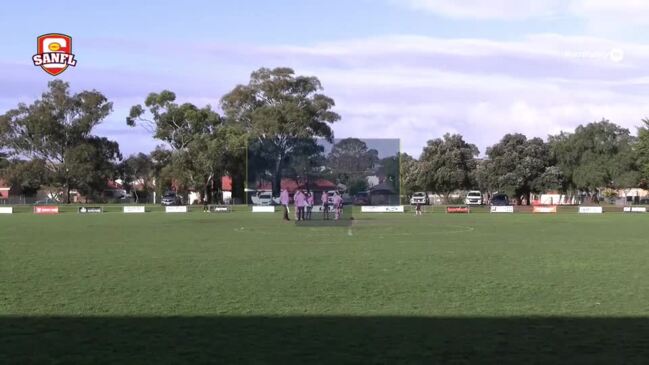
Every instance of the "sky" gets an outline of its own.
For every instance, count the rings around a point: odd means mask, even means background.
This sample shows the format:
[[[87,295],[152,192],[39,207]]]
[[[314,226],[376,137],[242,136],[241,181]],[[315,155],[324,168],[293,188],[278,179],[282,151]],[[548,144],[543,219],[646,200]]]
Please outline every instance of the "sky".
[[[324,88],[322,92],[334,98],[341,120],[333,125],[336,138],[400,138],[402,151],[418,157],[427,141],[451,133],[460,133],[483,153],[506,133],[518,132],[541,138],[604,118],[630,129],[633,134],[643,118],[649,117],[649,2],[642,0],[350,0],[129,1],[117,0],[111,2],[84,0],[53,3],[42,1],[7,2],[0,13],[1,46],[0,69],[0,113],[39,97],[53,77],[32,64],[31,57],[36,51],[36,36],[46,33],[70,34],[78,64],[58,77],[70,83],[72,90],[99,89],[114,103],[114,111],[97,129],[95,133],[118,141],[124,154],[150,151],[158,144],[145,129],[126,127],[125,119],[131,106],[143,102],[148,93],[169,89],[176,93],[179,101],[213,106],[217,111],[220,98],[238,84],[246,84],[252,71],[261,67],[291,66],[297,74],[318,76]]]

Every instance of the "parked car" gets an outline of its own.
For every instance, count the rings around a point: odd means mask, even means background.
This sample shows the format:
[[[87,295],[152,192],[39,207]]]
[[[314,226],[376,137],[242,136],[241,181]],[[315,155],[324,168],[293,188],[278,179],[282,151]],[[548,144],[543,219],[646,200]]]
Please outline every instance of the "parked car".
[[[410,199],[410,204],[413,205],[419,204],[428,205],[429,203],[428,195],[424,192],[415,192]]]
[[[255,195],[251,196],[251,200],[253,205],[263,205],[261,206],[280,205],[279,197],[273,197],[272,192],[270,191],[258,191]]]
[[[355,195],[353,199],[353,204],[356,205],[370,205],[370,197],[369,192],[365,191],[364,192],[360,192]]]
[[[510,204],[508,196],[505,194],[496,194],[492,196],[490,203],[493,206],[509,206]]]
[[[60,204],[60,202],[54,199],[50,198],[46,198],[46,199],[39,200],[34,203],[34,205],[55,205]]]
[[[182,205],[182,198],[174,192],[168,192],[166,193],[165,193],[161,200],[161,204],[164,206],[167,206]]]
[[[473,190],[468,192],[465,198],[465,205],[482,205],[483,203],[482,193],[481,192],[476,190]]]

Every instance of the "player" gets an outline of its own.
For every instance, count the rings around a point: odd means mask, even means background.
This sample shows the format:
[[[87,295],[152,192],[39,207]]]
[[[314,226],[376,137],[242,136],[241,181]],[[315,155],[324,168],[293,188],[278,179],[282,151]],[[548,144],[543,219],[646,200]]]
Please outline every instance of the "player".
[[[297,215],[296,219],[299,221],[303,221],[305,217],[306,198],[304,194],[301,190],[297,190],[294,196],[294,201],[296,209]]]
[[[283,219],[286,221],[290,221],[289,214],[289,206],[288,208],[289,202],[289,194],[287,190],[283,188],[280,194],[280,202],[284,209]]]
[[[307,208],[306,215],[306,220],[311,220],[313,206],[314,204],[314,195],[312,192],[307,194],[307,203],[306,210]]]
[[[415,215],[418,216],[422,215],[422,204],[421,202],[417,202],[416,205]]]
[[[336,192],[333,197],[333,207],[335,214],[335,220],[339,220],[341,213],[342,209],[343,201],[342,197]]]
[[[323,218],[324,220],[328,220],[329,218],[329,208],[328,195],[326,191],[323,191],[321,197],[322,204]]]

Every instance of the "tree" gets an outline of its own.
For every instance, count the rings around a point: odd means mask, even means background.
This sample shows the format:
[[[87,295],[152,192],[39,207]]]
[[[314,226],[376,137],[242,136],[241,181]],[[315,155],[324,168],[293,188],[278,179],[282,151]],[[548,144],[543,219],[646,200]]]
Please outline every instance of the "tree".
[[[327,163],[336,181],[349,187],[353,182],[356,188],[363,186],[359,180],[366,180],[367,177],[375,167],[379,160],[378,155],[378,151],[369,148],[365,142],[356,138],[347,138],[339,141],[333,145],[331,150],[327,157]]]
[[[641,180],[643,185],[649,186],[649,119],[643,119],[643,126],[638,129],[637,148],[639,171]]]
[[[577,127],[574,133],[564,133],[550,137],[549,143],[553,158],[557,160],[557,165],[565,176],[567,185],[570,190],[584,191],[590,193],[596,193],[603,188],[624,188],[631,184],[637,185],[638,174],[629,174],[630,171],[638,171],[637,166],[636,154],[633,148],[635,141],[628,130],[606,120]]]
[[[444,195],[447,202],[450,194],[454,191],[460,189],[467,189],[471,188],[473,184],[472,180],[473,172],[476,167],[476,158],[479,153],[478,149],[475,145],[465,142],[462,136],[458,134],[445,134],[444,137],[428,141],[427,145],[424,149],[419,162],[418,185],[426,189]]]
[[[4,146],[10,155],[22,159],[37,159],[44,162],[52,177],[52,183],[65,189],[67,202],[70,203],[70,189],[89,187],[85,185],[86,179],[81,170],[91,171],[89,167],[98,163],[87,158],[103,158],[100,164],[114,161],[121,158],[116,143],[98,139],[92,135],[92,130],[109,115],[112,109],[112,103],[108,102],[105,96],[96,90],[80,92],[76,94],[70,94],[69,84],[60,80],[55,80],[48,83],[48,91],[42,94],[41,98],[29,105],[22,103],[0,117],[0,146]],[[94,148],[102,150],[97,153],[82,153]],[[98,187],[93,183],[93,189]]]
[[[529,202],[530,193],[537,192],[549,181],[554,170],[547,170],[550,165],[550,157],[548,145],[540,138],[527,139],[523,134],[506,134],[499,143],[487,149],[488,159],[485,163],[483,173],[488,176],[487,184],[493,189],[518,198],[522,196]]]
[[[22,194],[29,196],[35,195],[42,186],[51,184],[51,174],[44,160],[39,159],[27,160],[29,161],[19,160],[8,161],[3,170],[3,176],[12,188],[13,189],[17,189]]]
[[[283,169],[289,155],[293,153],[296,146],[304,139],[323,138],[331,142],[334,134],[329,125],[341,119],[339,115],[332,111],[334,100],[320,93],[322,89],[321,83],[316,77],[296,76],[291,68],[262,68],[253,72],[247,85],[238,85],[221,99],[221,106],[227,119],[243,127],[249,138],[249,153],[264,152],[263,158],[270,164],[273,181],[273,193],[279,193]]]
[[[172,177],[175,182],[202,192],[203,196],[208,202],[212,202],[214,188],[229,166],[227,161],[243,154],[244,150],[242,142],[243,131],[235,125],[224,121],[219,114],[213,111],[209,105],[201,109],[190,103],[177,104],[175,93],[165,90],[160,93],[151,93],[146,99],[144,105],[137,105],[133,106],[126,120],[128,126],[140,125],[154,133],[155,138],[164,141],[171,150],[165,174]]]
[[[133,185],[139,184],[142,188],[141,191],[147,194],[150,188],[153,184],[154,176],[154,163],[152,159],[149,155],[142,153],[138,153],[138,154],[130,156],[122,162],[121,166],[122,178],[125,186],[128,186],[135,196],[135,202],[139,203],[139,196],[137,187]]]
[[[419,161],[418,161],[411,156],[406,153],[401,153],[399,157],[400,161],[401,181],[400,185],[402,189],[401,193],[408,196],[415,192],[423,189],[423,187],[419,185],[420,181],[419,177],[421,173]]]

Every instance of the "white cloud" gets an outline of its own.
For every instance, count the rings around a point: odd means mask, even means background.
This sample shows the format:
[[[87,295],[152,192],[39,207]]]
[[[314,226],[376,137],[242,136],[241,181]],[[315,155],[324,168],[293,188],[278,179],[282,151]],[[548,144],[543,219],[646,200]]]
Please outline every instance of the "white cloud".
[[[404,4],[416,10],[422,10],[445,17],[459,19],[467,19],[522,20],[534,18],[553,18],[566,16],[580,18],[590,23],[598,23],[602,25],[608,25],[612,23],[634,24],[649,24],[649,2],[642,0],[618,0],[614,1],[606,0],[465,0],[461,1],[453,0],[391,0],[396,4]]]
[[[406,3],[414,9],[423,10],[446,17],[455,18],[490,19],[523,19],[537,17],[543,17],[554,16],[561,10],[563,2],[559,0],[468,0],[459,1],[455,0],[406,0],[402,3]]]

